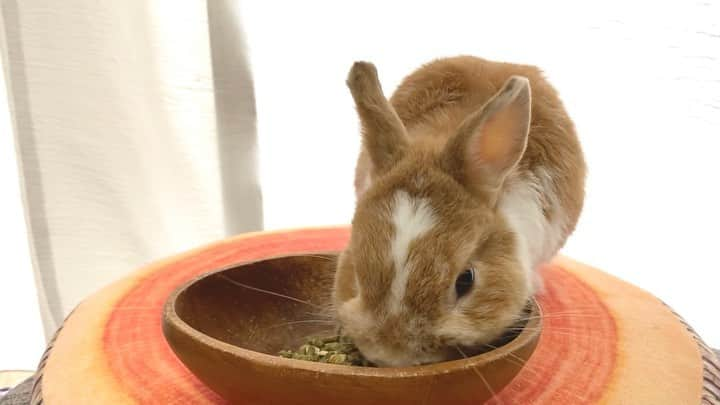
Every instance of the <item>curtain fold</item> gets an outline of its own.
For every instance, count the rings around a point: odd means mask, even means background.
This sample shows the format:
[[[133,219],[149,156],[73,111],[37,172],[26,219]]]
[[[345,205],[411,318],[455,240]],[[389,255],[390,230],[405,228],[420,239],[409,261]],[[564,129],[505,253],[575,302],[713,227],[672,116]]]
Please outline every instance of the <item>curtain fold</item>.
[[[83,297],[145,263],[228,235],[262,228],[261,194],[257,178],[255,114],[253,86],[235,3],[227,0],[159,1],[127,0],[121,1],[72,0],[60,3],[52,0],[6,0],[1,3],[4,34],[3,55],[20,169],[28,227],[41,309],[46,335],[52,334],[64,317]]]

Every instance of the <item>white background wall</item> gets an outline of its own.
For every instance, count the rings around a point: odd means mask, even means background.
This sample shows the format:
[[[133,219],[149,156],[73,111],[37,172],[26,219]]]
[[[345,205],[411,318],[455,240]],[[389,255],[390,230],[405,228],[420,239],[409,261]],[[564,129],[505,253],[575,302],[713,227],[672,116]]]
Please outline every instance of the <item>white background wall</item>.
[[[351,177],[359,140],[356,117],[344,80],[353,59],[367,59],[376,63],[387,94],[392,91],[404,75],[434,57],[464,53],[499,60],[535,64],[543,68],[560,93],[578,129],[589,165],[586,207],[577,231],[563,251],[567,255],[601,268],[654,293],[676,309],[715,347],[720,347],[720,264],[717,258],[720,223],[720,47],[720,3],[711,1],[627,2],[531,2],[509,1],[477,2],[398,2],[367,0],[349,7],[346,2],[244,2],[244,13],[256,82],[266,226],[277,227],[346,222],[352,213]]]
[[[579,226],[563,253],[624,278],[658,295],[688,319],[711,345],[720,346],[720,323],[717,314],[720,303],[720,266],[715,255],[720,226],[718,178],[720,171],[720,41],[720,3],[708,1],[636,2],[606,1],[590,6],[573,2],[535,4],[530,2],[394,2],[367,0],[350,6],[347,2],[295,1],[240,2],[255,76],[266,228],[347,223],[353,210],[352,173],[359,142],[357,120],[343,80],[353,60],[366,59],[376,63],[388,94],[406,74],[431,58],[466,53],[498,60],[535,64],[544,69],[561,94],[581,136],[590,170],[586,208]],[[4,97],[0,105],[0,245],[5,249],[0,276],[0,368],[33,368],[42,350],[42,335],[34,297],[12,148]],[[6,327],[17,320],[22,327],[6,334]]]

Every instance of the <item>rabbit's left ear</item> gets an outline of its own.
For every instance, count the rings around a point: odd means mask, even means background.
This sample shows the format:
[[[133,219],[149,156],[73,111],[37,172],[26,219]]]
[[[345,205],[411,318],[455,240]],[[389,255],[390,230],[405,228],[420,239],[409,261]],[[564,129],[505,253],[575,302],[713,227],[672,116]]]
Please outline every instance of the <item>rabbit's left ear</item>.
[[[443,155],[444,166],[449,173],[472,191],[489,192],[494,199],[509,172],[516,166],[522,157],[527,146],[531,114],[531,95],[528,78],[513,75],[494,96],[479,110],[471,115],[463,121],[454,137],[448,142]]]
[[[389,169],[402,158],[409,144],[404,126],[398,115],[384,95],[382,91],[375,66],[367,62],[356,62],[349,73],[347,84],[352,94],[362,126],[363,144],[370,158],[373,175],[381,174]]]

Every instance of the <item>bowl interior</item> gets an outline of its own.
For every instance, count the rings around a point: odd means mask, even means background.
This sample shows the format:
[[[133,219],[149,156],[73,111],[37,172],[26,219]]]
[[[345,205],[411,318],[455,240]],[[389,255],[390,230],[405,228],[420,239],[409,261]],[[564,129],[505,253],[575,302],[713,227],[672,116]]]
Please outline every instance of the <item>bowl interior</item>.
[[[276,355],[280,350],[296,348],[312,336],[329,336],[337,332],[337,324],[333,322],[330,308],[331,292],[337,255],[331,254],[313,254],[273,258],[217,271],[192,282],[179,294],[175,302],[175,310],[179,318],[199,332],[228,344],[245,349],[272,355]],[[503,336],[494,343],[495,347],[505,345],[516,338],[518,331]],[[472,352],[475,356],[481,352]]]
[[[329,308],[336,256],[331,254],[308,255],[274,258],[227,269],[204,276],[188,285],[178,296],[175,302],[175,310],[179,318],[198,331],[223,342],[246,349],[273,355],[284,349],[297,347],[311,336],[335,334],[335,324],[329,320],[330,313]]]

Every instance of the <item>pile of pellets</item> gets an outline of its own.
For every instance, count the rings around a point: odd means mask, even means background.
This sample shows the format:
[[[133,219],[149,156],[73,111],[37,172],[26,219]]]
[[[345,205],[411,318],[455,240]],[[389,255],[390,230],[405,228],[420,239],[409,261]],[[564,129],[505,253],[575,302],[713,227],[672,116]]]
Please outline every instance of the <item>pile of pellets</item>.
[[[373,366],[369,361],[365,359],[349,337],[337,335],[336,336],[321,338],[315,337],[310,339],[295,351],[291,350],[284,350],[279,352],[279,356],[292,359],[334,364],[354,366]]]

